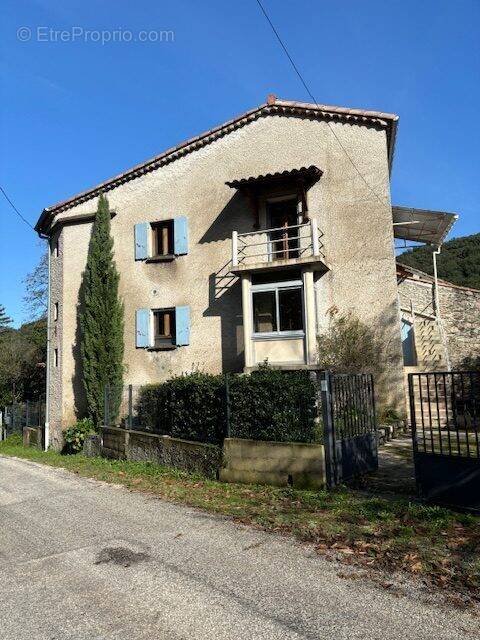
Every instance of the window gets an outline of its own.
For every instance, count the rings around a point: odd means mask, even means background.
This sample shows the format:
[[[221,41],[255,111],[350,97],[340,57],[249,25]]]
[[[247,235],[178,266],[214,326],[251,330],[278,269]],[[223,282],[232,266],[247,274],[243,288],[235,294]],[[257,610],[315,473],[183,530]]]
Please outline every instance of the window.
[[[274,291],[261,291],[253,294],[254,326],[254,332],[257,333],[273,332],[277,330],[276,305],[276,296]]]
[[[302,287],[301,283],[294,282],[288,283],[282,282],[268,285],[254,285],[252,289],[253,309],[253,328],[254,334],[271,334],[288,335],[293,333],[303,335],[304,328]]]
[[[135,260],[141,261],[161,262],[174,260],[176,257],[188,254],[188,219],[184,216],[179,216],[172,219],[160,221],[136,223],[134,226],[134,252]]]
[[[289,199],[276,202],[267,202],[267,209],[270,227],[275,230],[270,232],[271,255],[273,260],[295,258],[299,257],[299,241],[298,237],[299,233],[298,222],[297,199]]]
[[[58,320],[59,312],[59,303],[57,302],[54,303],[53,312],[53,317],[54,321],[56,321]]]
[[[401,324],[401,334],[404,366],[417,366],[417,361],[415,345],[413,324],[406,320],[402,319]]]
[[[53,363],[54,367],[58,367],[59,361],[59,359],[58,348],[55,348],[53,354]]]
[[[161,222],[152,224],[152,257],[157,257],[173,255],[174,251],[173,242],[173,220]]]
[[[175,309],[163,309],[153,311],[154,327],[154,348],[160,348],[174,345],[175,327]]]

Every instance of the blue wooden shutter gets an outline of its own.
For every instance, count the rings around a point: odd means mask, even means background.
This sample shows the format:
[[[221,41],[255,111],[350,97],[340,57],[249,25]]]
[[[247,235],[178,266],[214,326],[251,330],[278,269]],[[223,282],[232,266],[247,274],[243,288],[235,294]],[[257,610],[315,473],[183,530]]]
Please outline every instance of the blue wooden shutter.
[[[150,315],[151,317],[150,309],[138,309],[136,312],[136,348],[146,348],[150,346]]]
[[[135,260],[143,260],[147,259],[148,255],[148,249],[149,223],[139,223],[135,225]]]
[[[188,254],[188,232],[187,219],[185,216],[181,216],[174,219],[174,255],[184,255]]]
[[[180,306],[175,308],[175,331],[176,329],[175,344],[178,346],[184,346],[189,344],[190,338],[190,306]]]

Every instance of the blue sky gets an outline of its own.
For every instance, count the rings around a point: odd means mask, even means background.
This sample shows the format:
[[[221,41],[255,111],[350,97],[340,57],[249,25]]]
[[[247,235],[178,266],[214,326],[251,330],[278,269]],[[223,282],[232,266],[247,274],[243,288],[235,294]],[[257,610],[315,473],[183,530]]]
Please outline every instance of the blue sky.
[[[264,101],[270,91],[285,99],[309,100],[307,94],[281,51],[255,1],[179,0],[175,2],[110,0],[102,2],[87,0],[3,0],[0,75],[1,144],[0,165],[1,182],[20,211],[34,224],[43,207],[76,193]],[[322,103],[390,111],[401,115],[392,181],[393,201],[399,204],[458,212],[462,215],[452,234],[458,236],[480,231],[480,182],[478,105],[480,101],[480,0],[406,0],[344,0],[337,2],[262,0],[317,99]],[[22,306],[23,278],[37,264],[42,248],[37,236],[14,214],[2,198],[0,208],[2,248],[0,254],[0,300],[17,324],[27,319]],[[142,31],[171,31],[175,35],[158,36],[169,42],[128,42]],[[85,31],[118,30],[117,42],[101,43]],[[74,41],[65,42],[57,32],[76,28]]]

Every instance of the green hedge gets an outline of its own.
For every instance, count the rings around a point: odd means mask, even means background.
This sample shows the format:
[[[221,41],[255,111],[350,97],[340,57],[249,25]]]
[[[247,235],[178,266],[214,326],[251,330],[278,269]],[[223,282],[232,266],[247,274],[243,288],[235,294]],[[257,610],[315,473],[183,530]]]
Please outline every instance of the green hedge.
[[[191,374],[175,377],[161,384],[147,385],[140,390],[139,396],[136,407],[140,429],[145,428],[152,431],[184,439],[217,444],[222,442],[225,430],[225,386],[223,377],[200,373]]]
[[[228,391],[230,414],[230,437],[261,440],[310,442],[318,440],[315,425],[315,390],[307,372],[284,372],[263,367],[249,375],[229,375],[228,380]],[[226,381],[224,376],[199,373],[193,373],[173,378],[164,383],[142,387],[136,406],[139,428],[146,429],[184,439],[219,444],[227,434],[227,404]]]
[[[314,427],[315,407],[315,390],[307,372],[286,372],[263,367],[249,375],[235,377],[230,383],[230,398],[231,410],[230,433],[232,437],[260,440],[306,442],[310,442],[316,440]]]

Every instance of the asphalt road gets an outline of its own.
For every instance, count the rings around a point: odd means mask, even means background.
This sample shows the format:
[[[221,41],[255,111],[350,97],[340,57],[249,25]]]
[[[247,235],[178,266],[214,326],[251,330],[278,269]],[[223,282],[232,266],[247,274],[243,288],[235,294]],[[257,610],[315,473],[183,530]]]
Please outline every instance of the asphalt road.
[[[109,639],[256,639],[414,639],[456,640],[479,637],[480,622],[467,613],[426,603],[406,584],[406,594],[397,595],[362,578],[345,579],[345,567],[317,556],[311,548],[224,520],[118,487],[76,477],[66,472],[28,462],[0,457],[0,638],[20,640]]]

